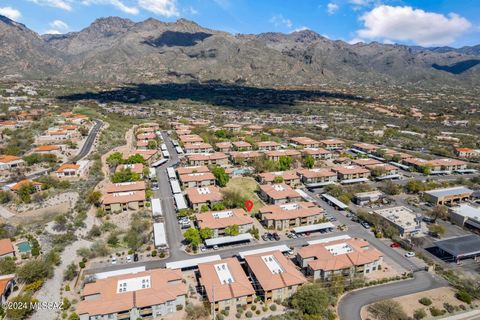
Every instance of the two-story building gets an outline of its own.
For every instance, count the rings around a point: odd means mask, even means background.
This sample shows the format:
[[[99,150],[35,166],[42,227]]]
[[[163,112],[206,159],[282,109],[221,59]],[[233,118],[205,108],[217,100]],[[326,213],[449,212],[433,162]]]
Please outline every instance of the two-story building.
[[[292,203],[275,205],[268,205],[260,208],[259,213],[262,223],[268,228],[273,228],[277,230],[286,230],[301,226],[315,224],[319,222],[323,217],[323,209],[310,202],[296,202]]]

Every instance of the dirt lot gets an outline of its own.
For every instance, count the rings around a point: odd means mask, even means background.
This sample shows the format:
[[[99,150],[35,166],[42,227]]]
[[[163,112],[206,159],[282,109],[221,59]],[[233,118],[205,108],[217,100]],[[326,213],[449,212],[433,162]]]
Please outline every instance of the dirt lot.
[[[399,302],[402,307],[409,317],[412,317],[415,310],[420,309],[424,309],[427,314],[427,319],[433,318],[430,313],[428,309],[431,307],[435,307],[439,309],[444,309],[444,303],[446,302],[454,306],[464,305],[466,304],[455,298],[455,290],[450,287],[443,287],[435,289],[414,294],[400,297],[393,299],[395,301]],[[368,306],[363,308],[361,313],[362,319],[374,319],[367,311]],[[417,301],[422,298],[427,297],[433,302],[429,307],[425,306]]]
[[[240,192],[244,196],[253,201],[254,206],[251,212],[257,212],[259,208],[263,207],[264,205],[255,192],[258,186],[257,182],[253,178],[247,177],[233,177],[228,183],[226,187],[227,189],[234,190]]]

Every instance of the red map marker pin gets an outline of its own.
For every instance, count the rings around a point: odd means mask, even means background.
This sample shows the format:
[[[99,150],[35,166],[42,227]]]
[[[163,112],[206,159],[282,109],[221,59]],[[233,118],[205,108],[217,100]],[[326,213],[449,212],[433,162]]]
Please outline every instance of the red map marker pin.
[[[245,207],[248,213],[249,212],[252,210],[252,209],[254,205],[253,201],[249,200],[246,200],[245,203]]]

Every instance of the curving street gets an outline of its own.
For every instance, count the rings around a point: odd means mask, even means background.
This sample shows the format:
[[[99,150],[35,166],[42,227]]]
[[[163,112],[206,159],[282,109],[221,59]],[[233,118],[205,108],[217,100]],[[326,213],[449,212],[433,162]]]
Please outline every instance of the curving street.
[[[95,141],[96,137],[104,123],[100,120],[96,119],[95,124],[90,131],[88,136],[86,140],[78,154],[71,160],[74,161],[78,161],[82,159],[87,156],[90,152],[93,145]]]

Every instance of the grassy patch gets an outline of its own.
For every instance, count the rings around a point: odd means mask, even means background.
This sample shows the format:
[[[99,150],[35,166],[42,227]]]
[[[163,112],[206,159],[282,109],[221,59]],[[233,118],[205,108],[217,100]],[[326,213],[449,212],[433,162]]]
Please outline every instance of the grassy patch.
[[[254,205],[253,209],[252,209],[251,213],[256,212],[264,205],[260,199],[255,191],[257,190],[258,186],[257,182],[253,178],[249,177],[235,177],[228,182],[226,189],[227,189],[239,192],[245,197],[253,201]]]

